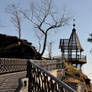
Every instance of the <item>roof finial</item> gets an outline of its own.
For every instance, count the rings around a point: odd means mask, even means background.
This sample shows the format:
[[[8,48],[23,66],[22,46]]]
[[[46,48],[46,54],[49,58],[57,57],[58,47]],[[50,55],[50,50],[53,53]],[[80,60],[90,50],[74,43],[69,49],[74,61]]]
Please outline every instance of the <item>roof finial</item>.
[[[75,19],[73,19],[73,26],[74,30],[76,25],[75,24]]]

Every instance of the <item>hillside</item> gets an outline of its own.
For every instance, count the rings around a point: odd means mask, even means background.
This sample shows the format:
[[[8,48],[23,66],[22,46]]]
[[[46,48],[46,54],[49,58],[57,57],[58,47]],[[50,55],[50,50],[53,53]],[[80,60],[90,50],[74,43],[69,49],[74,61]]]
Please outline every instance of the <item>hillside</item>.
[[[75,89],[77,90],[76,87],[78,87],[78,84],[80,88],[81,87],[85,90],[87,90],[84,92],[91,92],[92,91],[91,87],[91,83],[89,78],[81,71],[83,70],[79,70],[71,65],[72,64],[65,63],[65,68],[66,66],[65,71],[65,78],[62,80],[71,86]]]
[[[22,40],[21,38],[21,40],[14,36],[12,36],[4,35],[0,34],[0,57],[4,58],[8,58],[6,57],[11,58],[32,58],[33,60],[33,58],[37,59],[40,58],[40,55],[37,51],[33,45],[32,47],[32,43],[31,43],[26,40]]]

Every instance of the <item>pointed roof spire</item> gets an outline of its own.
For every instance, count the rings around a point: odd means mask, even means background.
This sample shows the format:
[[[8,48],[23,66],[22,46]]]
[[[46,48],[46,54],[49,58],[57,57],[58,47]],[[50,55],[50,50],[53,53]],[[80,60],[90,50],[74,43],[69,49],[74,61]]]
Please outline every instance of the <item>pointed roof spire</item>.
[[[73,19],[73,30],[71,31],[76,31],[75,26],[76,26],[75,23],[75,19]]]
[[[77,46],[77,49],[78,49],[80,50],[83,51],[83,49],[80,43],[77,33],[76,33],[75,24],[73,24],[73,29],[69,39],[69,45],[71,45],[72,46],[72,44],[74,44],[75,43],[75,45]],[[75,21],[75,19],[72,20]],[[73,46],[74,46],[74,45]]]
[[[75,24],[75,19],[73,19],[73,27],[74,29],[76,25]]]

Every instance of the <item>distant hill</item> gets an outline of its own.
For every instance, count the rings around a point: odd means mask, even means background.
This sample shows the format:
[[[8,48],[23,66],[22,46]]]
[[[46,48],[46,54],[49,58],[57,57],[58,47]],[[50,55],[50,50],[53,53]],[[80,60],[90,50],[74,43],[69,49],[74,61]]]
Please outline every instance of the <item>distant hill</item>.
[[[16,38],[18,37],[5,35],[0,34],[0,57],[5,58],[26,58],[39,59],[40,57],[40,55],[37,51],[33,45],[32,47],[32,43],[29,42],[26,40]]]

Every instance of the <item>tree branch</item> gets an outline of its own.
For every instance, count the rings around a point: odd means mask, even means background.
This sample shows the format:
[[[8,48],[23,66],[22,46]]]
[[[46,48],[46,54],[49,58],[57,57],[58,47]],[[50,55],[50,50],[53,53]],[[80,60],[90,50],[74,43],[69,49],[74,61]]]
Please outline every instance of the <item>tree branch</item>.
[[[20,11],[24,16],[26,18],[31,22],[36,25],[39,25],[37,23],[32,20],[32,19],[28,17],[26,13],[22,11]]]
[[[44,31],[38,24],[36,28],[40,29],[38,30],[40,31],[44,34],[46,33]]]

